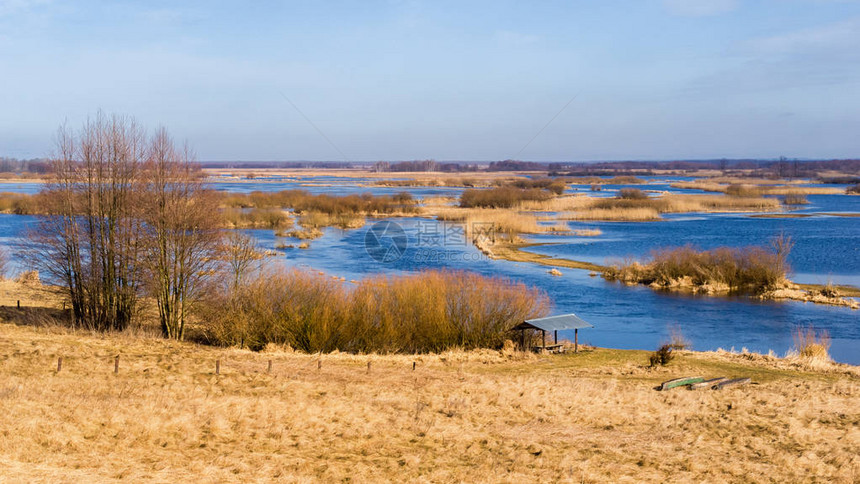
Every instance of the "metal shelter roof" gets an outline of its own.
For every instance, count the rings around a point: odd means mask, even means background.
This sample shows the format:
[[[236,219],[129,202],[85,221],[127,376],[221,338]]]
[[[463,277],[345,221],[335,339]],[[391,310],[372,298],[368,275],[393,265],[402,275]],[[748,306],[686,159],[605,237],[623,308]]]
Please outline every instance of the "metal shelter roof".
[[[574,314],[570,314],[560,315],[534,319],[526,320],[513,328],[513,330],[534,329],[547,331],[590,328],[595,327]]]

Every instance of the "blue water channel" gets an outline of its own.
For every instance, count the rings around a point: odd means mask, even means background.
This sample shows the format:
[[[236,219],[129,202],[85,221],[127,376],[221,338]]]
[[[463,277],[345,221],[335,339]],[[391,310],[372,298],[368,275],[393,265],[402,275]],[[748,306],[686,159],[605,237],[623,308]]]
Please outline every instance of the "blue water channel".
[[[719,297],[686,295],[608,282],[583,270],[561,269],[562,276],[551,276],[545,266],[488,259],[464,239],[461,226],[423,218],[398,218],[390,220],[402,227],[409,241],[401,255],[384,262],[375,260],[366,250],[367,230],[377,221],[369,219],[366,227],[347,231],[329,227],[322,238],[310,241],[310,249],[282,248],[267,262],[323,272],[329,277],[344,278],[344,284],[375,274],[406,274],[426,269],[464,270],[505,278],[540,288],[550,296],[556,313],[574,312],[596,327],[580,332],[580,339],[598,346],[633,349],[652,349],[667,339],[670,328],[678,326],[696,350],[710,350],[719,348],[784,354],[793,346],[792,332],[796,327],[809,325],[828,331],[832,339],[831,355],[838,361],[860,364],[860,310],[790,301],[760,301],[746,297]],[[570,222],[571,228],[599,228],[603,233],[596,237],[545,235],[529,237],[533,241],[547,244],[528,249],[552,256],[599,263],[631,257],[644,258],[655,248],[688,244],[704,249],[720,246],[738,247],[765,244],[780,232],[791,236],[795,244],[790,256],[794,281],[817,283],[835,282],[860,286],[860,218],[831,215],[860,213],[860,197],[837,195],[809,195],[810,204],[802,207],[800,212],[816,215],[802,218],[758,218],[745,214],[671,214],[662,222]],[[320,193],[394,193],[406,190],[418,197],[459,194],[458,188],[414,188],[358,187],[342,180],[313,180],[316,185],[309,187],[304,179],[301,186],[271,182],[218,182],[218,189],[241,191],[301,188]],[[0,214],[0,244],[14,252],[25,245],[21,234],[36,221],[35,217]],[[250,230],[262,247],[272,249],[277,246],[296,245],[301,241],[276,237],[271,230]],[[647,190],[668,188],[668,182],[660,181],[665,187],[642,186]],[[621,186],[604,188],[610,193]]]

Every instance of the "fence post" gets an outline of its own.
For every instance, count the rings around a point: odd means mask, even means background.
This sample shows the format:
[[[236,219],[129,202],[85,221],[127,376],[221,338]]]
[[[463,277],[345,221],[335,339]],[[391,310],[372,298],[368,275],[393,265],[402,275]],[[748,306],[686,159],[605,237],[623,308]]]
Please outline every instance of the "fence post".
[[[20,303],[20,300],[17,300],[17,308],[19,311],[21,307]]]
[[[368,361],[367,364],[367,373],[369,374],[371,371],[371,361]]]
[[[268,361],[267,373],[271,373],[273,368],[273,363],[271,359]]]
[[[321,358],[319,358],[317,364],[318,362],[318,370],[321,370],[322,364]]]
[[[119,367],[120,355],[116,355],[115,357],[114,366],[114,373],[117,374],[118,374],[119,370]]]
[[[416,363],[414,360],[412,363],[412,371],[415,371],[416,369]]]
[[[62,364],[63,360],[62,356],[59,356],[57,362],[57,370],[58,374],[60,372],[62,368]]]
[[[216,359],[216,368],[215,373],[216,375],[220,375],[220,369],[221,363],[220,359]]]

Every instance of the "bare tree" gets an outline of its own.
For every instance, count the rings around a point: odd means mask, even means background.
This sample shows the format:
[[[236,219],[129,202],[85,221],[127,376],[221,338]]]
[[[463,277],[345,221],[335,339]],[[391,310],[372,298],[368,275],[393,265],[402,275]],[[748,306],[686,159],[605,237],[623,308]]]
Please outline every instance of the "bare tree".
[[[229,267],[231,278],[232,288],[234,291],[244,283],[248,273],[253,263],[262,259],[263,255],[257,249],[257,241],[251,236],[239,231],[229,231],[224,239],[224,243],[222,247],[222,257],[226,262]]]
[[[193,161],[193,156],[188,149],[178,151],[165,129],[159,129],[152,138],[144,185],[141,219],[145,222],[144,227],[146,253],[145,257],[149,286],[157,301],[162,332],[166,338],[183,339],[189,314],[215,273],[220,237],[217,214],[217,202],[212,194],[206,190],[198,167]]]
[[[49,213],[34,237],[42,252],[41,268],[64,283],[71,303],[74,321],[78,324],[101,330],[126,328],[137,307],[139,244],[140,221],[135,215],[137,193],[143,161],[146,157],[145,132],[132,118],[99,114],[94,119],[90,119],[77,134],[61,127],[57,140],[57,155],[52,159],[53,177],[44,189]]]
[[[149,290],[157,302],[164,337],[182,339],[189,311],[214,273],[220,237],[217,206],[214,196],[206,189],[189,150],[179,151],[163,128],[150,138],[132,118],[99,114],[76,133],[61,127],[57,140],[57,153],[53,160],[53,175],[44,192],[48,214],[32,236],[39,253],[40,268],[66,288],[75,323],[98,330],[120,330],[126,327],[135,315],[138,299],[144,290]]]

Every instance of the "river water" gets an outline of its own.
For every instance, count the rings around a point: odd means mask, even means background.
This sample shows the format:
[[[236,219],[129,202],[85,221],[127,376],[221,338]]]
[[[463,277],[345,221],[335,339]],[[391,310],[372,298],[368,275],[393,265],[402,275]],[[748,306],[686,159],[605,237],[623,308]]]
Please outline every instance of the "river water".
[[[551,276],[546,266],[489,259],[463,239],[462,227],[423,218],[398,218],[389,220],[402,228],[408,242],[400,255],[379,262],[366,251],[367,231],[376,221],[370,219],[364,228],[346,231],[328,227],[323,237],[310,242],[310,249],[285,249],[268,261],[325,272],[327,276],[344,278],[346,284],[373,274],[406,274],[425,269],[465,270],[518,281],[544,290],[554,302],[553,313],[575,313],[596,327],[580,332],[580,340],[599,346],[633,349],[653,349],[667,338],[671,328],[678,327],[696,350],[730,349],[783,354],[793,346],[792,331],[798,326],[811,326],[828,331],[832,340],[831,354],[838,361],[860,364],[860,310],[788,301],[759,301],[745,297],[717,297],[686,295],[612,283],[581,270],[561,269],[563,276]],[[765,244],[780,232],[791,236],[795,242],[790,258],[794,281],[824,283],[830,281],[860,286],[860,218],[831,215],[860,213],[860,197],[837,195],[810,195],[808,204],[798,212],[816,215],[802,218],[757,218],[744,214],[671,214],[662,222],[570,222],[571,228],[599,228],[603,233],[596,237],[545,235],[530,237],[531,241],[546,243],[529,249],[547,255],[600,263],[629,257],[642,258],[655,248],[688,244],[704,249],[722,246],[736,247]],[[400,188],[357,186],[373,183],[365,179],[347,180],[316,177],[311,179],[251,182],[218,182],[216,188],[229,191],[280,190],[298,187],[316,193],[394,193],[406,190],[417,197],[447,195],[456,196],[461,189],[428,187]],[[0,243],[14,249],[22,243],[20,237],[26,227],[36,221],[34,217],[0,214]],[[261,246],[271,249],[282,243],[298,245],[299,241],[275,237],[271,230],[250,230]],[[666,179],[639,188],[691,193],[696,191],[670,189]],[[610,186],[599,194],[609,196],[622,186]],[[34,190],[27,184],[22,184],[20,192]],[[560,337],[573,337],[561,331]]]

